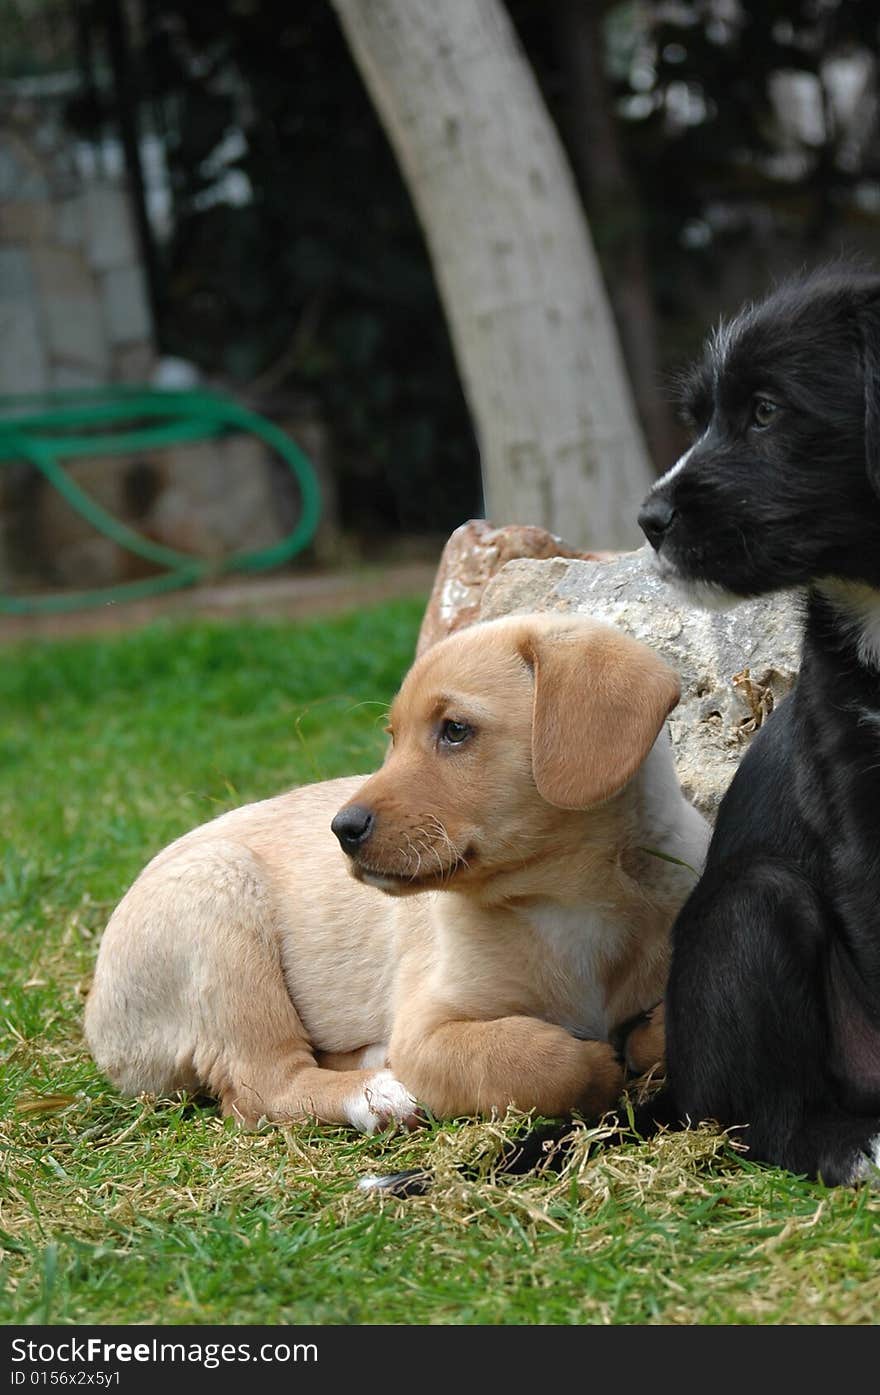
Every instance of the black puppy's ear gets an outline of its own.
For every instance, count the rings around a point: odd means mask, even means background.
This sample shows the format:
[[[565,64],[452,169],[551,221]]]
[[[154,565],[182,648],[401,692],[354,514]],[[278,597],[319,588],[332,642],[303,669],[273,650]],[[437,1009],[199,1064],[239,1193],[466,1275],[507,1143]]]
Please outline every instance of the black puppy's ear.
[[[880,305],[876,301],[863,307],[859,315],[862,344],[863,381],[864,385],[864,418],[866,467],[869,480],[875,493],[880,497]]]

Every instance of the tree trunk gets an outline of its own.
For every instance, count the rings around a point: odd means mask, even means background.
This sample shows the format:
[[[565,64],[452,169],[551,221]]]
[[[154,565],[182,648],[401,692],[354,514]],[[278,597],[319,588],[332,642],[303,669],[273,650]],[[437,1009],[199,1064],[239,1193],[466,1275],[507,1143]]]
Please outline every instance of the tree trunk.
[[[495,524],[528,523],[544,526],[578,547],[623,548],[639,545],[636,510],[652,479],[596,257],[562,146],[501,3],[491,0],[332,0],[352,51],[397,156],[425,232],[480,445],[486,512]]]

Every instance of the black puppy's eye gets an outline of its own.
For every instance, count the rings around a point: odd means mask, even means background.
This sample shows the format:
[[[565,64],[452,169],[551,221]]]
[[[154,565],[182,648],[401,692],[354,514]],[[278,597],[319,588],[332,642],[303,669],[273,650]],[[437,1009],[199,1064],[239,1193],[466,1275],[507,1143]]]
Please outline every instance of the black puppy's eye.
[[[752,425],[764,430],[771,423],[778,411],[778,404],[771,399],[763,396],[759,396],[754,399],[752,414]]]
[[[473,729],[466,723],[448,719],[443,721],[440,731],[440,742],[449,745],[460,745],[472,735]]]

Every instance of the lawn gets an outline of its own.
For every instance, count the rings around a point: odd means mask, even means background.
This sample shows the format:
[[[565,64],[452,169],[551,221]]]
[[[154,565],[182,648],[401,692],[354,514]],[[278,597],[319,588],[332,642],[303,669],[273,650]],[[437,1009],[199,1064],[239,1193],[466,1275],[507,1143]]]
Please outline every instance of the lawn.
[[[868,1324],[880,1317],[880,1193],[834,1190],[748,1163],[726,1139],[707,1131],[603,1149],[601,1128],[586,1134],[563,1175],[505,1179],[492,1172],[499,1141],[518,1123],[434,1125],[415,1135],[370,1138],[308,1124],[243,1133],[205,1104],[120,1098],[100,1077],[82,1046],[82,1005],[103,924],[116,901],[149,856],[177,834],[223,810],[301,782],[371,769],[381,757],[383,712],[410,660],[423,605],[413,600],[311,624],[161,625],[119,637],[26,645],[0,650],[0,824],[3,828],[0,935],[3,968],[0,1127],[0,1322],[10,1323],[287,1324]],[[436,1170],[436,1185],[427,1197],[401,1200],[356,1192],[359,1174],[423,1165]]]

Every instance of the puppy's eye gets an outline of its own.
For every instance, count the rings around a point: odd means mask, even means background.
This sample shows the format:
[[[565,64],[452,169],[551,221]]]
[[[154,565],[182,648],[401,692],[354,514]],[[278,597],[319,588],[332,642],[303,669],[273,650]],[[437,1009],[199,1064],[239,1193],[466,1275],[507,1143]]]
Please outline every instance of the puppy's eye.
[[[473,733],[473,728],[466,723],[448,719],[443,721],[440,731],[440,740],[442,744],[453,746],[459,745],[466,741]]]
[[[778,411],[778,404],[771,399],[763,396],[759,396],[754,399],[752,413],[752,425],[762,430],[770,425]]]

